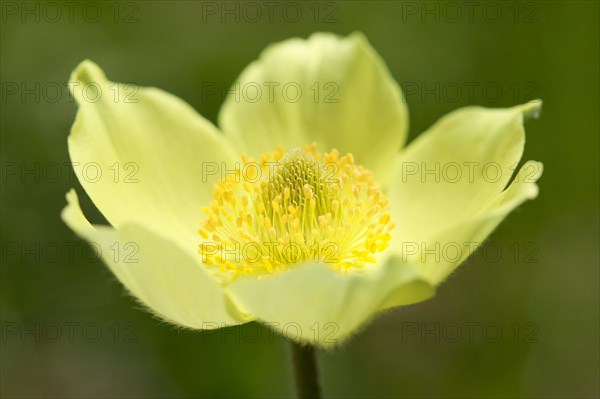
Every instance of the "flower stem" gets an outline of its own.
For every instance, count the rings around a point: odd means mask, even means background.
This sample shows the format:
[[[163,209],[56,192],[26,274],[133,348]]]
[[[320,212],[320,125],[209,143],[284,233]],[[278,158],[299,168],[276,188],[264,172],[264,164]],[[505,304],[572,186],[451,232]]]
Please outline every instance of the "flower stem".
[[[310,345],[304,345],[290,341],[290,346],[295,383],[297,395],[298,399],[320,399],[320,389],[317,372],[317,368],[314,347]]]

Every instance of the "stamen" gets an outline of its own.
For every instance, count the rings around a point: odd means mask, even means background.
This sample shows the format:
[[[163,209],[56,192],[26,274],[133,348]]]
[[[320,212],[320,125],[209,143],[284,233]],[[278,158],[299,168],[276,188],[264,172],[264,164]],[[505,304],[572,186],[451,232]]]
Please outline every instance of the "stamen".
[[[201,222],[199,252],[205,265],[218,268],[228,280],[243,275],[258,275],[279,272],[302,262],[322,262],[343,273],[359,268],[376,261],[375,255],[389,246],[393,224],[388,212],[389,204],[374,180],[372,172],[355,163],[352,154],[341,156],[335,149],[328,153],[318,154],[314,144],[286,152],[280,147],[275,152],[263,154],[258,162],[246,155],[242,157],[243,164],[215,186],[213,203],[201,209],[207,218]]]

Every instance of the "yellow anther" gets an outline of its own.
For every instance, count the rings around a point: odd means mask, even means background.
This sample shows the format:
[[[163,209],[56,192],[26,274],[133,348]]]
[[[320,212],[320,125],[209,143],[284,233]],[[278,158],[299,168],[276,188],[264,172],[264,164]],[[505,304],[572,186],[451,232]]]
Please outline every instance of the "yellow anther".
[[[333,211],[333,212],[337,212],[337,211],[339,208],[339,201],[337,200],[333,200],[332,203],[331,207]]]

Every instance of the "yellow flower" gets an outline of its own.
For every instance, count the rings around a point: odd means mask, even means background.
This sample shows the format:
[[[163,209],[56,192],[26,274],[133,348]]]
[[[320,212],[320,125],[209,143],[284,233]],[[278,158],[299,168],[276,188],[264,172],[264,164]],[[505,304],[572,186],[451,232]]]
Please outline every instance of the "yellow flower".
[[[523,116],[538,116],[540,101],[505,109],[463,108],[446,115],[404,149],[409,120],[403,94],[382,60],[360,33],[343,38],[318,32],[306,40],[292,39],[268,47],[258,60],[249,65],[229,92],[218,118],[220,130],[178,98],[155,88],[143,88],[110,82],[96,64],[84,60],[72,74],[71,90],[80,106],[67,145],[80,183],[112,226],[91,225],[82,213],[74,189],[69,192],[62,218],[78,234],[101,249],[103,260],[129,291],[157,316],[172,323],[194,329],[210,329],[257,320],[295,340],[326,346],[340,342],[380,311],[425,300],[433,295],[435,289],[516,206],[536,196],[541,163],[527,162],[510,183],[511,176],[524,150]]]

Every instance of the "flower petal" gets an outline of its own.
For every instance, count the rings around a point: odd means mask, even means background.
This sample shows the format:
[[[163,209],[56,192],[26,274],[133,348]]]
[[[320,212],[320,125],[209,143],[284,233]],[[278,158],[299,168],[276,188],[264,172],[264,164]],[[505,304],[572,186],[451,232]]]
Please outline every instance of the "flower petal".
[[[404,243],[403,258],[409,262],[420,265],[426,281],[435,286],[441,282],[474,251],[513,210],[527,200],[536,198],[539,190],[536,181],[542,176],[543,166],[540,162],[528,161],[521,169],[509,187],[486,203],[478,213],[438,233],[432,238],[424,243],[413,242],[410,250],[406,251],[408,243]],[[413,254],[414,250],[418,247],[417,252]],[[406,254],[410,252],[412,256]]]
[[[197,261],[168,240],[135,223],[123,225],[118,231],[108,226],[94,226],[90,224],[81,211],[76,193],[72,189],[67,195],[68,204],[62,212],[62,217],[69,227],[99,250],[104,261],[130,293],[161,318],[177,325],[197,329],[210,329],[250,321],[250,317],[239,312],[227,298],[222,288]]]
[[[71,77],[70,88],[80,107],[68,141],[70,154],[78,179],[95,204],[113,226],[117,228],[130,223],[142,225],[178,241],[195,253],[197,242],[197,225],[202,216],[199,206],[211,200],[212,185],[221,175],[206,172],[220,168],[223,162],[229,162],[235,158],[232,147],[213,125],[198,114],[188,105],[176,97],[154,88],[142,88],[108,81],[98,66],[89,61],[84,61],[76,69]]]
[[[397,227],[394,232],[394,238],[397,243],[408,242],[425,242],[441,232],[480,211],[482,207],[499,194],[506,186],[522,155],[525,141],[523,122],[524,116],[538,116],[542,102],[536,101],[515,107],[503,109],[488,109],[480,107],[468,107],[457,110],[443,117],[405,149],[398,157],[389,194],[392,206],[392,215]]]
[[[395,306],[405,305],[425,300],[433,295],[433,288],[422,280],[416,269],[409,265],[401,263],[398,258],[394,258],[375,266],[368,272],[343,275],[333,270],[324,264],[310,264],[299,266],[286,272],[262,278],[247,278],[236,281],[227,288],[238,307],[246,312],[254,314],[257,318],[290,339],[325,346],[332,346],[348,338],[350,334],[381,310]]]
[[[220,127],[244,150],[255,156],[274,149],[278,144],[288,149],[316,142],[322,152],[336,148],[343,153],[352,152],[359,163],[371,169],[381,182],[389,173],[389,164],[405,141],[408,123],[408,112],[399,86],[395,81],[383,61],[361,33],[355,33],[343,39],[332,34],[315,33],[306,40],[296,38],[272,45],[263,52],[258,60],[249,65],[243,72],[223,105],[219,118]]]

